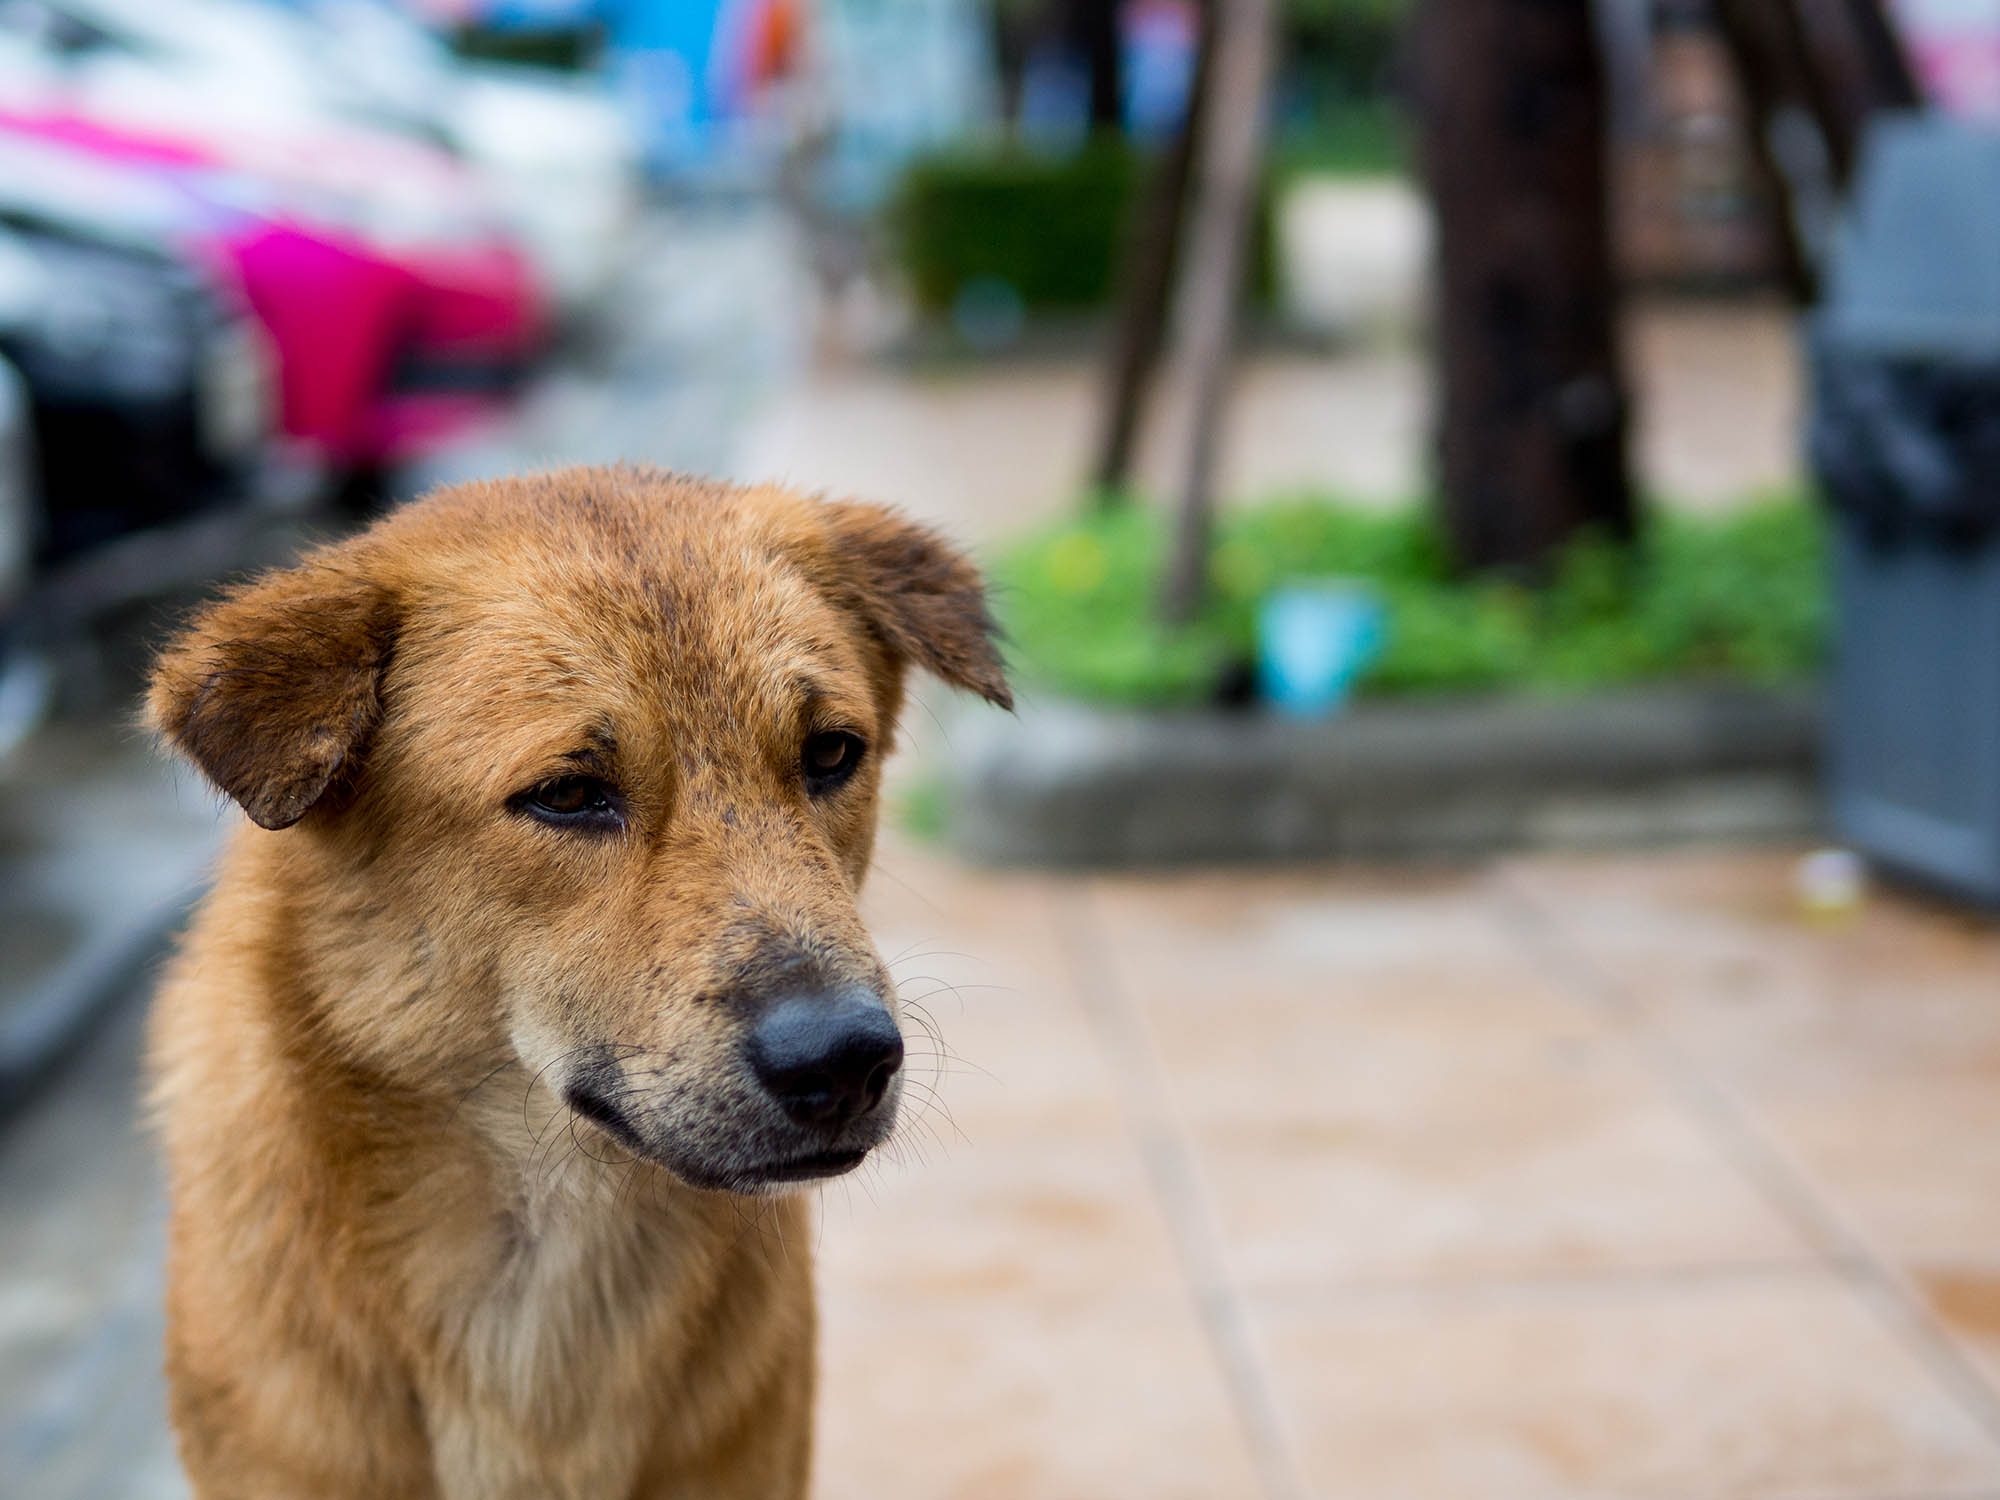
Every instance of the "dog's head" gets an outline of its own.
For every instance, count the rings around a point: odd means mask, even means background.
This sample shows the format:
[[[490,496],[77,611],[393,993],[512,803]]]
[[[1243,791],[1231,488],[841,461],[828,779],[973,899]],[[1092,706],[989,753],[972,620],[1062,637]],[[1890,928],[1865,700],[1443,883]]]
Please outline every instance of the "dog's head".
[[[446,490],[287,570],[249,583],[203,612],[160,658],[148,703],[153,722],[262,828],[280,831],[284,891],[312,908],[287,915],[325,1023],[358,1062],[411,1082],[463,1090],[487,1067],[519,1068],[625,1147],[698,1187],[755,1192],[848,1170],[891,1130],[903,1051],[894,989],[855,909],[873,843],[881,771],[911,664],[1005,706],[1010,699],[977,571],[935,536],[886,510],[623,470],[592,470]]]

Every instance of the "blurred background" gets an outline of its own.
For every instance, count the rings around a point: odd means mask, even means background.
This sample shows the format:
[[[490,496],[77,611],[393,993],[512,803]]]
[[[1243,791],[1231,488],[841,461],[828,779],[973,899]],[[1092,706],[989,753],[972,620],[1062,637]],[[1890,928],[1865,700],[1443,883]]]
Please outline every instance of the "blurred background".
[[[194,600],[447,481],[575,463],[630,461],[894,501],[971,545],[991,571],[1022,706],[1011,718],[926,693],[908,714],[868,910],[918,1028],[912,1118],[887,1157],[823,1194],[822,1497],[2000,1497],[2000,328],[2000,0],[0,0],[0,1494],[25,1500],[182,1496],[157,1375],[163,1198],[136,1099],[146,987],[236,815],[158,755],[134,723],[147,654]]]

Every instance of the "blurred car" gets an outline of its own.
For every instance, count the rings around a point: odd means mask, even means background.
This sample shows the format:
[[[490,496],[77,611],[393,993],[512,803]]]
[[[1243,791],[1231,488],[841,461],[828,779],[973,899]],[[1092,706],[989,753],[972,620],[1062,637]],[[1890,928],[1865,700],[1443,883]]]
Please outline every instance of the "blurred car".
[[[289,8],[264,0],[0,0],[0,27],[34,41],[97,106],[131,124],[167,127],[235,153],[245,126],[314,143],[334,133],[354,152],[359,137],[374,136],[369,150],[385,157],[412,147],[363,180],[339,183],[344,193],[392,195],[421,184],[425,208],[473,211],[476,196],[519,235],[547,286],[567,305],[582,303],[604,286],[638,197],[637,147],[614,103],[599,88],[529,69],[463,64],[418,24],[373,0],[331,0]],[[450,181],[434,159],[443,145],[474,169]],[[393,210],[407,217],[418,211],[405,202]]]
[[[31,406],[26,383],[12,364],[0,356],[0,618],[9,613],[25,592],[29,581],[40,528],[40,507],[36,480]]]
[[[518,383],[545,340],[545,310],[532,273],[510,237],[481,212],[462,166],[440,150],[390,136],[317,124],[259,129],[209,110],[186,79],[152,77],[135,64],[130,90],[99,73],[80,80],[37,40],[0,29],[0,133],[21,148],[68,154],[77,169],[124,175],[138,186],[179,198],[186,210],[170,234],[236,283],[278,348],[283,429],[337,472],[375,471],[403,462],[493,411]],[[0,197],[6,193],[11,167],[0,159]]]
[[[166,251],[65,231],[15,225],[0,228],[0,352],[20,374],[28,396],[41,502],[30,549],[39,562],[57,561],[129,532],[180,517],[243,492],[271,425],[262,330],[194,266]]]
[[[1991,126],[2000,122],[2000,9],[1986,0],[1896,0],[1891,9],[1928,99],[1950,112]]]
[[[366,92],[383,108],[446,140],[486,177],[507,220],[520,233],[556,298],[567,308],[580,308],[605,291],[618,267],[618,253],[640,209],[643,169],[637,133],[617,99],[595,79],[527,66],[466,61],[455,57],[439,38],[385,0],[305,0],[300,8],[318,23],[329,43],[318,51],[352,96]]]
[[[0,357],[0,759],[40,723],[51,700],[52,681],[44,657],[24,639],[18,616],[30,586],[41,517],[37,481],[30,401],[25,381],[12,365]]]

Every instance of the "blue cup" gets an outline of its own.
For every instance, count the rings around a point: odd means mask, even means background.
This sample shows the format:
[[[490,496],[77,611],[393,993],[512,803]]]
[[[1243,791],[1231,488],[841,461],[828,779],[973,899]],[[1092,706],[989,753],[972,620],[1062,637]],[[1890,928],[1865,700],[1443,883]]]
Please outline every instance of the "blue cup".
[[[1325,717],[1341,707],[1360,673],[1378,656],[1384,643],[1386,619],[1381,600],[1363,584],[1329,581],[1281,587],[1264,600],[1257,613],[1258,682],[1262,698],[1282,714],[1303,718]]]

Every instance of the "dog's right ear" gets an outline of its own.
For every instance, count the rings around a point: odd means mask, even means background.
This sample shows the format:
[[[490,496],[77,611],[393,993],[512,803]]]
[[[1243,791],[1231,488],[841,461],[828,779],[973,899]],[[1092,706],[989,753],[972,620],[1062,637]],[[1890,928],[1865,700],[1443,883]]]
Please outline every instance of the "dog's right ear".
[[[380,681],[393,641],[395,622],[391,600],[380,587],[345,574],[333,561],[317,561],[252,580],[208,607],[160,654],[152,674],[146,709],[151,725],[185,754],[258,825],[273,830],[290,827],[356,767],[380,716]]]
[[[1012,709],[1013,699],[996,641],[1000,632],[988,606],[983,578],[971,560],[934,532],[887,507],[853,501],[822,501],[816,512],[834,560],[839,593],[846,596],[901,659],[920,665],[951,686],[974,692],[1001,708]]]

